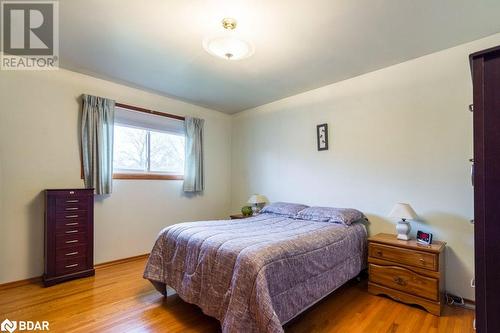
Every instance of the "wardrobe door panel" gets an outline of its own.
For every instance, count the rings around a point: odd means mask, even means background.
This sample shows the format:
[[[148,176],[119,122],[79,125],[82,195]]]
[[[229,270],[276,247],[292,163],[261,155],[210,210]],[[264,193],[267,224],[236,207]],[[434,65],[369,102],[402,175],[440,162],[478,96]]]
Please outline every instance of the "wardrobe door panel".
[[[474,92],[474,187],[475,253],[476,303],[476,325],[478,333],[489,333],[500,332],[500,264],[500,122],[500,48],[496,48],[477,53],[471,56]]]

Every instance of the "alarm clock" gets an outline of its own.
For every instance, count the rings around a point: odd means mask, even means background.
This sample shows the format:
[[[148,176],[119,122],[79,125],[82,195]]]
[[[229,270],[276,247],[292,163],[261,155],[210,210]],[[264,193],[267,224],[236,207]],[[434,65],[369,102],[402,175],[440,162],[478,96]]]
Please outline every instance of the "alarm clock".
[[[420,244],[426,245],[430,245],[432,243],[432,239],[433,237],[431,233],[427,233],[419,230],[417,232],[417,242]]]

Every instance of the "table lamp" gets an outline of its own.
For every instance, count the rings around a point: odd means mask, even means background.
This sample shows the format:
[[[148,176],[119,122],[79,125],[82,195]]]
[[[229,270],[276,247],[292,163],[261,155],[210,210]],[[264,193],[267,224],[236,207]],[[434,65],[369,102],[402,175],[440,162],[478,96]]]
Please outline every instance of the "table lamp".
[[[265,196],[258,194],[254,194],[249,198],[248,203],[252,205],[252,209],[254,214],[258,214],[262,208],[263,204],[264,204],[268,201],[267,200],[265,197]]]
[[[416,219],[417,215],[413,209],[409,204],[405,203],[397,203],[393,208],[389,214],[389,217],[401,219],[397,224],[396,229],[398,234],[396,239],[405,240],[410,240],[408,235],[411,229],[411,224],[405,220]]]

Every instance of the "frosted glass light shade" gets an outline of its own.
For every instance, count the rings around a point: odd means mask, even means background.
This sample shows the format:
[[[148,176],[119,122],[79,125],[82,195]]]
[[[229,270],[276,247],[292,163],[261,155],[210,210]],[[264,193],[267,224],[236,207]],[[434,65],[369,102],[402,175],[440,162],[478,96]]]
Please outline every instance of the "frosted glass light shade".
[[[413,209],[409,204],[405,203],[397,203],[393,208],[389,214],[389,217],[394,218],[405,219],[415,219],[417,216],[416,212]]]
[[[221,36],[204,40],[203,45],[206,51],[215,56],[228,60],[240,60],[248,57],[252,55],[254,51],[251,44],[241,39],[237,38],[233,36]]]
[[[267,200],[266,199],[263,195],[255,194],[251,196],[248,201],[249,204],[259,204],[266,203]]]

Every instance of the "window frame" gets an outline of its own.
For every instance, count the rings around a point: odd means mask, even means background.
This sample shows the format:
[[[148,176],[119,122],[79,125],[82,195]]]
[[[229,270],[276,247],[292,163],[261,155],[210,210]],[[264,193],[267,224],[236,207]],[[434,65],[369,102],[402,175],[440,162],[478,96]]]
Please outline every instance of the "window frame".
[[[165,172],[151,171],[151,132],[162,133],[170,133],[165,131],[154,130],[138,126],[134,126],[117,122],[115,122],[114,126],[118,126],[132,128],[140,129],[146,131],[146,171],[137,171],[124,169],[120,169],[117,171],[113,170],[113,179],[127,179],[150,180],[184,180],[184,174],[173,173]],[[177,135],[172,133],[171,135]]]
[[[184,175],[177,174],[161,173],[153,173],[135,172],[127,173],[121,172],[117,173],[113,170],[112,178],[122,180],[184,180]],[[173,114],[162,112],[152,110],[144,108],[116,102],[114,107],[126,109],[128,110],[145,113],[152,115],[161,116],[178,120],[185,121],[185,117]],[[83,162],[83,158],[82,151],[80,151],[81,165],[81,179],[84,179]],[[148,153],[148,162],[150,157]]]

